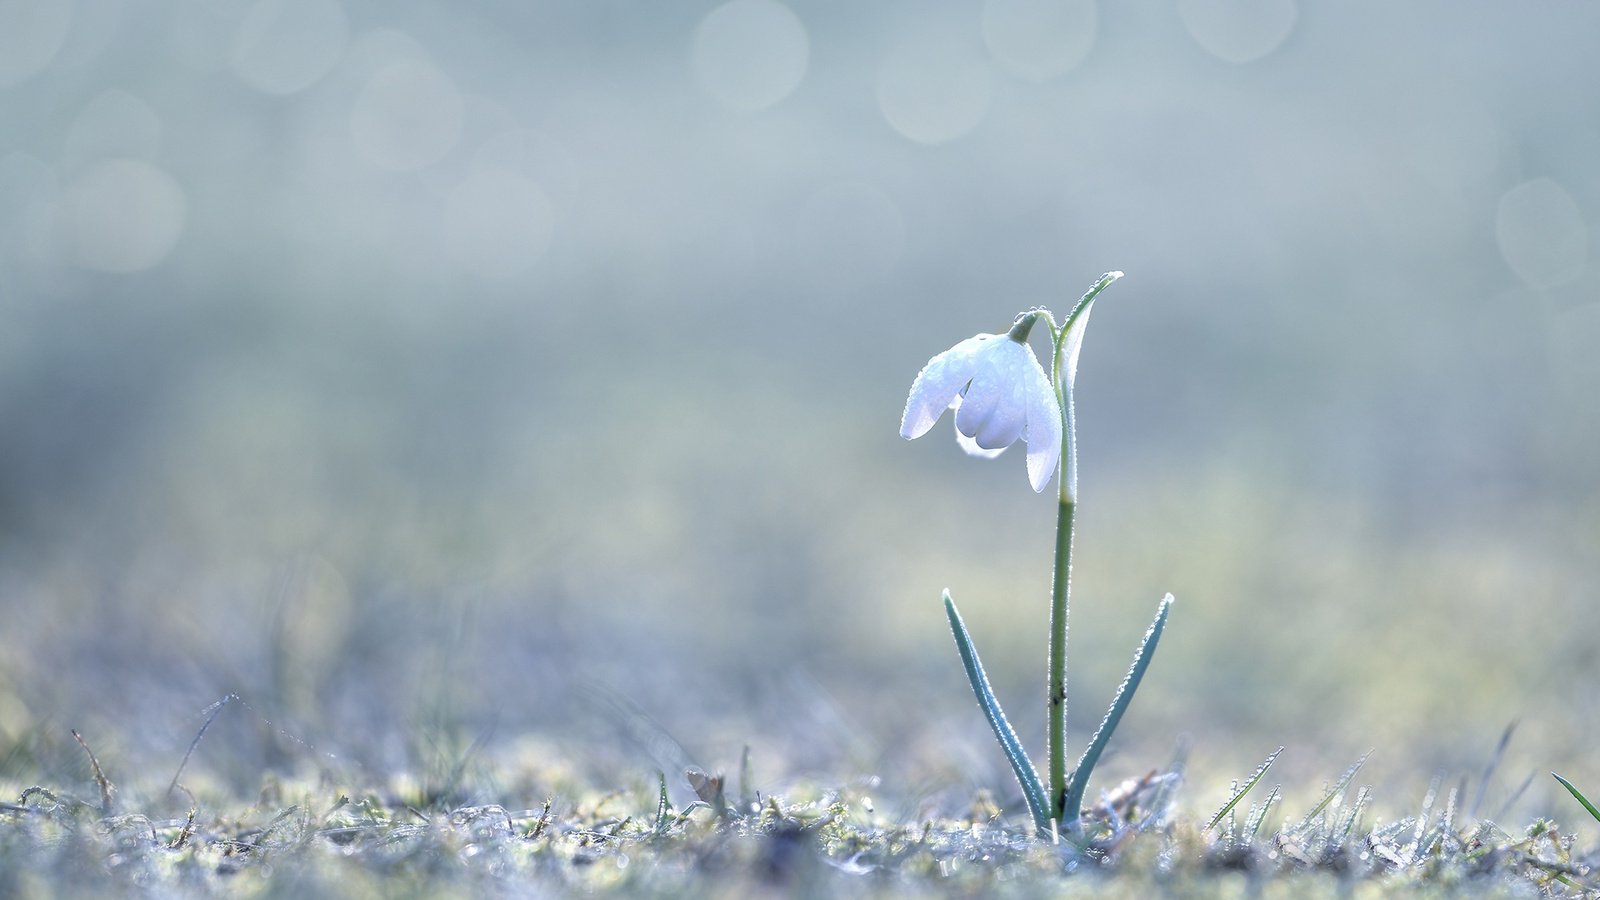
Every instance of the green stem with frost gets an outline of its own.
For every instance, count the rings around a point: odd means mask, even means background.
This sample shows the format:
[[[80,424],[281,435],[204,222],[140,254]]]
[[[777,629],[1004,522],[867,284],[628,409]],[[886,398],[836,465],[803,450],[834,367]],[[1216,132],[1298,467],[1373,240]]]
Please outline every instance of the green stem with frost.
[[[1074,324],[1100,292],[1119,277],[1121,273],[1108,273],[1089,289],[1058,328],[1050,321],[1052,344],[1052,381],[1062,418],[1062,450],[1057,469],[1058,497],[1057,531],[1054,557],[1048,662],[1047,704],[1048,708],[1047,746],[1051,818],[1060,821],[1066,809],[1070,787],[1066,761],[1065,741],[1067,702],[1066,668],[1072,543],[1076,493],[1076,447],[1070,373],[1064,372],[1063,346]],[[1076,822],[1061,821],[1062,826],[1072,829]]]

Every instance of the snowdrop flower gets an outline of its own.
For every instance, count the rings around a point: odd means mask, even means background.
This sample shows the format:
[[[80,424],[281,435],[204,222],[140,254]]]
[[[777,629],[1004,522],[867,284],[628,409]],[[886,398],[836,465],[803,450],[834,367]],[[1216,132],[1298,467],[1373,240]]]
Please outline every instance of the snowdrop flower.
[[[901,436],[912,440],[926,433],[947,409],[953,409],[958,441],[969,453],[990,458],[1020,439],[1028,444],[1027,469],[1033,490],[1043,492],[1059,462],[1062,445],[1062,414],[1055,390],[1026,340],[1037,316],[1028,314],[1007,334],[979,334],[932,358],[914,380],[902,418]]]
[[[1077,364],[1091,308],[1097,296],[1123,273],[1108,271],[1082,296],[1059,326],[1051,312],[1040,307],[1020,316],[1007,334],[982,334],[964,341],[929,360],[912,385],[902,418],[901,435],[910,440],[925,434],[948,409],[952,409],[959,445],[969,453],[992,458],[1020,438],[1028,444],[1027,468],[1032,488],[1041,492],[1059,467],[1059,496],[1051,594],[1048,669],[1047,769],[1036,769],[1000,707],[948,589],[943,595],[945,610],[970,685],[1022,789],[1039,836],[1084,835],[1083,803],[1089,778],[1140,683],[1164,629],[1172,603],[1170,593],[1164,598],[1104,719],[1074,768],[1069,768],[1065,749],[1067,712],[1066,646],[1076,482],[1073,394]],[[1048,377],[1027,342],[1030,329],[1042,319],[1049,333],[1051,373]]]

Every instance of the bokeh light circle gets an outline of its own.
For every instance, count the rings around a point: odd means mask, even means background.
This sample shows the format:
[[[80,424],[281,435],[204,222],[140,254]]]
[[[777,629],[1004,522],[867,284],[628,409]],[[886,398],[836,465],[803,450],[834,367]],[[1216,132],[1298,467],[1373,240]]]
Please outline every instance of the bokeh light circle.
[[[488,280],[496,281],[508,279],[527,270],[547,251],[554,229],[554,207],[546,192],[536,183],[519,172],[499,167],[486,167],[473,172],[447,195],[444,213],[445,242],[451,258],[465,269]]]
[[[987,0],[982,15],[982,32],[986,46],[999,64],[1014,75],[1032,81],[1044,81],[1061,76],[1081,64],[1091,49],[1095,40],[1098,14],[1096,0]]]
[[[725,106],[745,113],[768,108],[791,94],[803,79],[809,62],[809,40],[805,26],[791,9],[775,0],[733,0],[709,12],[696,29],[691,50],[691,63],[700,88]]]
[[[987,65],[953,41],[921,40],[905,42],[889,54],[879,71],[876,93],[880,111],[892,128],[903,136],[918,143],[939,144],[957,139],[975,130],[987,114],[992,101],[993,77]]]
[[[72,24],[74,8],[73,0],[0,0],[0,89],[17,84],[40,72],[56,58],[65,42]]]
[[[162,124],[155,110],[142,99],[120,88],[112,88],[95,97],[74,118],[63,142],[61,165],[71,169],[102,159],[120,157],[152,160],[157,156],[161,142]]]
[[[1587,266],[1588,236],[1587,226],[1578,204],[1560,184],[1548,178],[1539,178],[1519,184],[1503,194],[1498,203],[1495,220],[1495,233],[1500,252],[1510,268],[1532,288],[1550,288],[1571,282],[1582,275]]]
[[[1209,54],[1226,62],[1241,64],[1261,59],[1276,50],[1289,36],[1298,18],[1298,8],[1293,0],[1179,0],[1177,7],[1180,18],[1193,39]]]
[[[350,121],[352,137],[358,149],[380,167],[398,172],[421,169],[442,159],[457,143],[463,127],[464,110],[461,96],[451,79],[428,61],[409,59],[389,63],[373,74],[355,99]]]
[[[166,258],[183,232],[187,211],[185,193],[170,175],[146,161],[122,158],[105,160],[92,165],[64,189],[56,207],[52,238],[61,262],[86,269],[111,273],[131,273],[151,268]]]
[[[253,88],[267,94],[286,95],[305,90],[323,78],[340,60],[349,36],[349,24],[342,6],[335,0],[257,0],[238,27],[232,46],[230,65],[238,77]]]

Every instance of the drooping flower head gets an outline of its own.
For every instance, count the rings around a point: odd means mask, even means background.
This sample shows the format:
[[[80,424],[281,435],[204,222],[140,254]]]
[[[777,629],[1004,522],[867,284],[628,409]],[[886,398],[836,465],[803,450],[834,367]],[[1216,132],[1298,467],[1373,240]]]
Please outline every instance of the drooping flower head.
[[[1036,317],[1031,314],[1021,318],[1008,334],[981,334],[963,341],[932,358],[914,380],[902,418],[901,436],[910,440],[925,434],[947,409],[955,409],[955,425],[961,446],[973,455],[994,456],[1021,438],[1028,445],[1027,470],[1033,490],[1042,492],[1058,465],[1062,442],[1062,418],[1057,396],[1026,339]]]

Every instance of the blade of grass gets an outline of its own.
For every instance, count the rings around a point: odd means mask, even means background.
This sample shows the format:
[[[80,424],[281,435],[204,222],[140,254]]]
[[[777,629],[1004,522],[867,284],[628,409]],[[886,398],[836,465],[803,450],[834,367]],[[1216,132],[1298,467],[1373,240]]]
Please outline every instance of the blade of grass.
[[[1284,747],[1280,746],[1267,757],[1257,768],[1245,784],[1236,790],[1229,799],[1208,822],[1203,831],[1212,829],[1236,806],[1249,791],[1259,783],[1276,759],[1283,752]]]
[[[1301,822],[1299,827],[1303,829],[1310,825],[1311,821],[1326,809],[1333,800],[1342,794],[1370,756],[1373,751],[1369,750],[1344,772],[1335,784],[1329,788],[1318,804],[1313,808]]]
[[[1280,799],[1281,786],[1275,786],[1264,801],[1247,819],[1245,829],[1247,834],[1246,840],[1253,843],[1258,836],[1268,812],[1274,803]]]
[[[1173,795],[1182,780],[1186,766],[1189,744],[1187,738],[1180,738],[1172,758],[1165,770],[1167,776],[1154,791],[1148,801],[1149,814],[1140,828],[1148,827],[1162,818],[1169,809]]]
[[[1372,791],[1371,787],[1363,787],[1358,792],[1356,800],[1353,806],[1349,824],[1345,830],[1345,837],[1348,838],[1354,834],[1360,829],[1364,815],[1371,806]]]
[[[1506,753],[1509,743],[1519,723],[1513,720],[1505,729],[1483,772],[1474,798],[1467,815],[1469,819],[1476,819],[1483,802],[1493,774]]]
[[[1551,772],[1552,776],[1583,806],[1596,821],[1600,823],[1600,811],[1569,781],[1561,775]]]
[[[669,801],[667,785],[664,773],[658,770],[659,790],[659,795],[653,832],[657,836],[664,834],[667,830],[668,824]]]
[[[942,595],[948,619],[968,678],[980,705],[1018,780],[1038,831],[1043,834],[1049,831],[1051,819],[1045,790],[1034,767],[1005,716],[993,692],[965,626],[948,591]]]
[[[169,797],[179,786],[178,782],[187,764],[209,728],[222,711],[231,701],[239,699],[237,693],[230,693],[201,711],[206,717],[199,730],[191,742],[166,790]]]
[[[1466,781],[1464,775],[1451,790],[1448,796],[1446,807],[1439,825],[1442,833],[1454,837],[1456,828],[1456,819],[1459,812],[1459,801],[1466,791]]]
[[[86,754],[90,763],[93,776],[99,788],[101,799],[101,812],[103,816],[111,816],[114,809],[114,788],[104,774],[93,752],[77,730],[73,729],[70,733]]]
[[[1086,792],[1088,779],[1132,699],[1150,663],[1165,626],[1174,597],[1168,593],[1160,603],[1157,612],[1136,653],[1127,675],[1119,687],[1105,716],[1073,771],[1062,815],[1062,822],[1073,828],[1080,818],[1082,801]]]
[[[1416,825],[1409,851],[1411,858],[1415,859],[1422,851],[1424,844],[1423,838],[1428,832],[1428,827],[1441,785],[1441,780],[1439,776],[1435,776],[1430,782],[1429,787],[1425,794],[1422,807],[1419,814],[1416,818]]]
[[[1328,832],[1323,851],[1325,855],[1334,851],[1345,844],[1356,830],[1362,816],[1370,802],[1371,790],[1368,786],[1359,790],[1355,800],[1336,828]]]
[[[1537,775],[1537,770],[1530,773],[1501,805],[1492,819],[1496,821],[1504,819],[1511,809],[1521,798],[1532,785]]]

